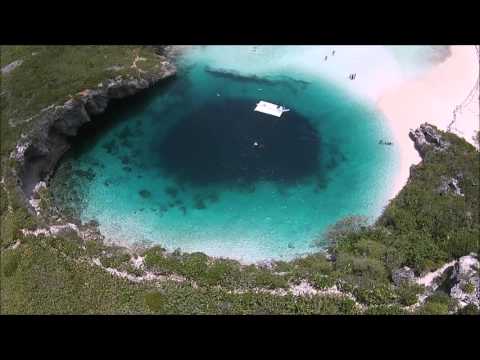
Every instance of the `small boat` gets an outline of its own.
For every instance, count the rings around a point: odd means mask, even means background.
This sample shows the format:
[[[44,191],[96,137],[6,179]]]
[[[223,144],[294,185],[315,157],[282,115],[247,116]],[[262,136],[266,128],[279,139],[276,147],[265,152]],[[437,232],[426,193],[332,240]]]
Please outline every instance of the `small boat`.
[[[257,103],[255,108],[254,111],[260,112],[272,115],[278,117],[279,117],[284,113],[282,112],[287,112],[291,110],[282,106],[271,103],[265,101],[261,101]]]

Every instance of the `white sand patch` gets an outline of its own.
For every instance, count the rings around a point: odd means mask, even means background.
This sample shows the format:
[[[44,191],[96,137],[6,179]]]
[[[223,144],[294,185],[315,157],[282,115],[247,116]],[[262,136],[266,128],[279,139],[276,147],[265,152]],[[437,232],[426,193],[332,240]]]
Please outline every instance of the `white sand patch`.
[[[236,289],[230,292],[236,294],[242,294],[247,293],[252,291],[258,293],[268,293],[272,295],[279,296],[285,296],[289,294],[299,297],[312,296],[333,296],[347,298],[353,301],[359,309],[365,309],[365,306],[357,302],[353,295],[347,292],[343,292],[338,289],[336,285],[332,286],[332,287],[320,290],[315,289],[307,280],[303,280],[298,284],[294,285],[290,285],[289,289],[277,289],[273,290],[269,289],[257,288],[250,290],[240,289]]]
[[[181,276],[175,274],[167,275],[159,275],[152,272],[144,272],[144,276],[136,276],[129,273],[125,271],[120,271],[117,269],[103,266],[99,258],[92,258],[90,263],[101,268],[109,273],[114,276],[126,279],[132,282],[139,283],[145,281],[164,281],[185,282],[187,279]],[[139,268],[141,262],[143,267],[143,261],[144,257],[140,257],[132,258],[131,260],[136,268]],[[193,281],[191,285],[195,287],[197,286]]]
[[[42,228],[34,230],[22,229],[21,232],[26,236],[32,235],[37,237],[37,236],[41,235],[48,236],[57,236],[59,233],[70,230],[74,231],[79,234],[80,233],[78,228],[75,224],[69,223],[68,223],[64,225],[54,225],[47,228]]]
[[[390,124],[393,133],[395,145],[400,147],[401,157],[399,174],[393,186],[392,197],[396,195],[406,183],[408,179],[410,166],[418,163],[421,159],[408,135],[409,129],[414,129],[424,122],[432,124],[445,131],[449,129],[473,143],[472,137],[479,128],[479,109],[478,98],[479,60],[478,49],[473,46],[452,46],[450,56],[443,62],[435,66],[424,74],[393,87],[384,92],[377,103],[378,108],[383,112]]]
[[[314,295],[317,294],[317,290],[307,282],[306,281],[302,281],[301,283],[290,288],[291,293],[296,296]]]

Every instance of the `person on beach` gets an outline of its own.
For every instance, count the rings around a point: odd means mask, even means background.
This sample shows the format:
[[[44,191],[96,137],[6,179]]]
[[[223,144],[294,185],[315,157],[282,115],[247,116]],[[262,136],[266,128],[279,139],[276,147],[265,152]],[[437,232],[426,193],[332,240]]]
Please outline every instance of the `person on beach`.
[[[335,50],[332,51],[332,56],[335,55]]]
[[[325,56],[324,60],[326,61],[328,57],[329,56]]]

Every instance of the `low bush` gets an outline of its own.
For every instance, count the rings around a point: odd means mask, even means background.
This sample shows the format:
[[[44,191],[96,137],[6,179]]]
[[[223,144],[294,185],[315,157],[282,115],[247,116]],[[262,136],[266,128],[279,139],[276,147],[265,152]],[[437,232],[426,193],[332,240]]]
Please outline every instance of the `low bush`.
[[[164,296],[159,292],[150,292],[146,294],[145,295],[145,302],[149,309],[154,312],[160,312],[163,308],[165,301]]]
[[[20,261],[20,254],[15,250],[8,250],[10,251],[6,251],[2,252],[1,261],[3,273],[5,277],[9,277],[13,275],[17,269]]]
[[[399,303],[404,306],[409,306],[415,304],[418,300],[418,295],[422,293],[424,289],[424,287],[417,284],[402,283],[396,290],[396,294],[398,298]]]
[[[360,303],[365,304],[370,306],[375,305],[380,305],[393,304],[396,299],[396,295],[390,284],[382,283],[373,283],[368,286],[361,286],[354,288],[353,293],[355,297]]]
[[[458,310],[457,313],[459,315],[480,315],[480,308],[473,304],[469,304],[464,307]]]

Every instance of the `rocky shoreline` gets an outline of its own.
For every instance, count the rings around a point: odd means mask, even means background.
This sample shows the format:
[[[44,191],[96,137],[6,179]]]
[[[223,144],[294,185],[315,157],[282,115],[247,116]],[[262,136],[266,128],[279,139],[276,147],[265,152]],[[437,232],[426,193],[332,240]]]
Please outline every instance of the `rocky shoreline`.
[[[160,82],[176,75],[176,67],[169,61],[165,60],[160,62],[154,72],[141,72],[137,78],[131,77],[125,78],[118,76],[113,79],[108,79],[98,84],[96,88],[83,90],[60,106],[49,106],[41,111],[33,129],[28,134],[23,134],[15,149],[10,156],[16,163],[13,176],[17,179],[17,193],[33,215],[35,210],[29,201],[37,184],[43,181],[47,183],[61,157],[70,147],[69,138],[75,136],[82,125],[91,121],[91,116],[103,113],[106,109],[110,100],[128,97],[153,86]]]

